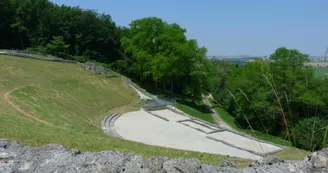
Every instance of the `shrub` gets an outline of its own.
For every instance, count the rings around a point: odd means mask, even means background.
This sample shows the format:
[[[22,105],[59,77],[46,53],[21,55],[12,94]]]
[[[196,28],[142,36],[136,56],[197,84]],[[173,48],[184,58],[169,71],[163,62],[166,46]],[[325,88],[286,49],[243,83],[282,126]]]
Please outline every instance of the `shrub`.
[[[295,147],[311,151],[316,150],[322,149],[326,123],[322,120],[317,117],[312,117],[310,118],[304,119],[299,121],[296,125],[294,129],[294,133],[293,134],[295,138],[295,141],[293,142]]]
[[[68,53],[68,49],[69,45],[66,44],[63,37],[61,36],[57,36],[59,37],[53,37],[53,41],[52,39],[51,43],[47,44],[46,49],[47,47],[47,53],[49,53],[53,55],[57,56],[61,58],[70,59],[68,58],[67,57]]]
[[[75,56],[72,58],[76,61],[81,62],[79,63],[84,63],[88,61],[89,61],[89,57],[85,56]]]
[[[46,47],[38,46],[36,47],[30,47],[26,49],[28,51],[42,53],[43,54],[47,52],[47,48]]]

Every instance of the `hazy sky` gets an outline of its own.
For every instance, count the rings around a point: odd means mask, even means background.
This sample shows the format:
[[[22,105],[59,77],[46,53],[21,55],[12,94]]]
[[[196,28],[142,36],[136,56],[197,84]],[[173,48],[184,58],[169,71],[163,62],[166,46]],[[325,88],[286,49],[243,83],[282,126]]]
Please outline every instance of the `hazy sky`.
[[[197,39],[199,44],[208,48],[208,55],[269,55],[277,48],[283,46],[298,49],[302,52],[312,55],[324,56],[323,55],[328,44],[328,0],[52,0],[58,4],[64,4],[72,6],[79,6],[86,9],[94,9],[101,13],[105,13],[110,14],[117,25],[127,26],[132,20],[151,16],[161,18],[170,23],[176,22],[182,27],[187,29],[187,37],[191,39]]]

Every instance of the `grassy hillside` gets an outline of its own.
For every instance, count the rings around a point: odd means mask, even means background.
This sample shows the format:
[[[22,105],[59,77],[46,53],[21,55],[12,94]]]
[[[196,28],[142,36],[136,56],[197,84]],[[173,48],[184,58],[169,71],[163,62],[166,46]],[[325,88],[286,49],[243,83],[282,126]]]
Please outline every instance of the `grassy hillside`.
[[[219,155],[208,154],[156,147],[106,136],[99,127],[101,119],[109,112],[113,112],[122,113],[139,109],[142,105],[138,105],[138,98],[122,80],[123,77],[104,79],[102,75],[98,75],[83,69],[75,64],[67,64],[41,61],[0,55],[0,138],[5,138],[19,141],[25,144],[34,146],[55,143],[64,145],[70,148],[76,148],[85,151],[116,150],[140,154],[147,158],[151,156],[167,156],[171,158],[186,157],[188,158],[192,157],[200,159],[204,163],[220,164],[221,160],[229,160],[234,162],[239,166],[244,166],[252,161],[248,160]]]

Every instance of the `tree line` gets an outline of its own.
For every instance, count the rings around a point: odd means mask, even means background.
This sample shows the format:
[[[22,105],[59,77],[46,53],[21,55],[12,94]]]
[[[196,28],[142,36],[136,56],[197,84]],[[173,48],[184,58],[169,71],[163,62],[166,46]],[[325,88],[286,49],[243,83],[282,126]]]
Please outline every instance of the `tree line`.
[[[308,56],[294,49],[288,49],[283,47],[278,49],[267,59],[257,59],[238,68],[234,68],[231,64],[227,70],[228,65],[217,62],[217,66],[220,70],[217,74],[218,85],[213,93],[215,98],[231,115],[235,117],[235,123],[245,129],[253,129],[278,136],[289,140],[297,147],[309,150],[314,150],[319,149],[326,145],[326,136],[328,108],[328,80],[314,77],[313,67],[304,66],[304,63],[309,61]]]
[[[120,45],[120,40],[119,29],[112,20],[110,15],[104,14],[100,14],[93,10],[84,10],[78,7],[71,7],[63,5],[59,6],[47,0],[2,0],[0,3],[0,48],[5,49],[18,49],[23,50],[27,49],[40,52],[51,53],[66,59],[72,59],[75,57],[81,58],[82,57],[101,62],[108,63],[112,62],[121,57],[122,53]]]

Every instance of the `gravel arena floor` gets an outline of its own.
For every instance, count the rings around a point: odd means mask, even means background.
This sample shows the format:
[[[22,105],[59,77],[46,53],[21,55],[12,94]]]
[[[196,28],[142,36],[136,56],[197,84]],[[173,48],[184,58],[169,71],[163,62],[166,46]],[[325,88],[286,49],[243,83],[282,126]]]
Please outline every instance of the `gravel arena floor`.
[[[257,160],[262,158],[260,155],[240,149],[240,148],[244,148],[248,150],[263,154],[279,150],[283,149],[282,148],[266,143],[264,143],[244,137],[228,131],[214,132],[216,133],[208,134],[208,133],[214,130],[191,121],[187,121],[179,122],[182,120],[188,120],[189,118],[176,113],[168,109],[158,110],[150,112],[159,116],[167,118],[170,121],[166,121],[151,114],[141,109],[140,111],[131,112],[124,114],[117,119],[114,124],[114,129],[122,138],[147,144],[165,147],[209,153],[216,154],[226,155]],[[224,141],[224,143],[207,138],[210,137]],[[225,144],[226,143],[232,144],[233,146]]]
[[[228,130],[223,130],[219,127],[209,125],[197,120],[191,120],[191,118],[174,112],[169,109],[164,109],[152,111],[149,113],[142,109],[141,110],[124,114],[114,121],[113,130],[121,137],[125,139],[152,145],[178,149],[195,151],[214,154],[228,155],[230,156],[250,159],[255,160],[261,159],[264,154],[266,154],[282,150],[283,148],[278,146],[252,139],[232,132]],[[152,99],[131,85],[131,86],[137,93],[142,100],[150,100]],[[177,112],[181,112],[181,111],[173,107]]]

